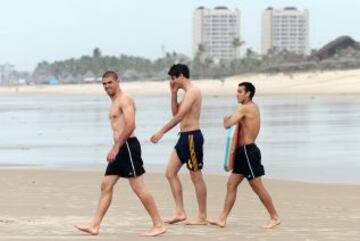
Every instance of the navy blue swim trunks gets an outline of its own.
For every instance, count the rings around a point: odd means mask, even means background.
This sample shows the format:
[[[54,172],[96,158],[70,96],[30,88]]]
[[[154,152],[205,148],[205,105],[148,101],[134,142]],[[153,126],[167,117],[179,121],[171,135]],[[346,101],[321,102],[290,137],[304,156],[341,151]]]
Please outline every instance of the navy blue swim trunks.
[[[204,139],[201,130],[193,130],[195,131],[180,132],[178,141],[175,146],[176,152],[180,160],[184,164],[186,164],[187,168],[191,171],[197,171],[203,169],[203,149]]]

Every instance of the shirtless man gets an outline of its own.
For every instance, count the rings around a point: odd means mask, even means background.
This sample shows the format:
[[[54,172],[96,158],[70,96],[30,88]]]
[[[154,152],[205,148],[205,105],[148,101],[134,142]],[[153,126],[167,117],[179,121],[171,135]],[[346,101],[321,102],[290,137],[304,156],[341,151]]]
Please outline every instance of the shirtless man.
[[[141,149],[140,144],[136,137],[134,132],[135,128],[135,105],[133,99],[120,89],[118,77],[116,73],[112,71],[106,71],[102,78],[102,82],[104,89],[110,98],[112,103],[110,108],[109,117],[113,133],[114,144],[107,155],[106,159],[108,163],[106,171],[101,184],[101,193],[96,213],[92,220],[88,224],[82,225],[75,225],[79,230],[96,236],[99,232],[101,223],[105,214],[109,207],[112,199],[113,187],[121,177],[128,179],[131,188],[138,197],[151,217],[153,225],[151,230],[140,234],[143,236],[156,236],[166,232],[164,225],[160,217],[154,200],[152,196],[147,190],[144,183],[143,175],[145,172],[141,155]]]
[[[279,216],[276,211],[271,198],[269,194],[262,183],[261,176],[265,174],[264,168],[261,162],[261,153],[255,142],[260,130],[260,116],[259,107],[252,100],[255,93],[255,88],[250,82],[243,82],[238,85],[237,94],[237,98],[240,105],[232,116],[224,116],[224,126],[226,129],[235,124],[239,124],[240,129],[239,133],[238,146],[236,149],[233,171],[228,180],[227,185],[227,192],[223,210],[217,221],[210,221],[211,224],[221,227],[225,227],[227,218],[236,200],[237,188],[244,178],[246,177],[252,189],[258,196],[270,215],[270,219],[267,224],[263,225],[262,227],[267,229],[272,228],[281,223]]]
[[[202,98],[200,89],[193,84],[190,79],[190,72],[187,66],[182,64],[176,64],[171,67],[168,73],[171,78],[170,82],[171,98],[171,106],[173,117],[163,128],[151,137],[151,142],[156,143],[161,139],[164,134],[180,123],[180,129],[179,138],[171,155],[166,172],[166,176],[169,182],[175,202],[176,208],[174,216],[166,220],[165,223],[172,224],[187,220],[187,216],[184,208],[182,188],[178,173],[184,163],[190,172],[191,179],[195,187],[198,206],[198,214],[196,219],[185,224],[192,225],[206,225],[207,221],[206,198],[207,194],[206,187],[201,170],[203,166],[203,147],[204,139],[200,129],[199,121],[200,117]],[[185,93],[183,100],[180,104],[177,99],[177,93],[179,89],[183,89]]]

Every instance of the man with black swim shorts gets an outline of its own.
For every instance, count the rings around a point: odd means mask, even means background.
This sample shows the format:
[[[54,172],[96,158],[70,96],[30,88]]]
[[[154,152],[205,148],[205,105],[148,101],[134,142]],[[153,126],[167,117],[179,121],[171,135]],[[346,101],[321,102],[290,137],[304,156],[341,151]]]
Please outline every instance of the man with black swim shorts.
[[[172,224],[187,220],[187,216],[184,208],[182,191],[182,187],[178,173],[184,163],[190,172],[191,179],[195,187],[198,204],[198,214],[196,219],[186,223],[189,225],[207,225],[206,196],[206,186],[201,171],[203,167],[203,146],[204,140],[199,123],[201,110],[202,98],[200,89],[193,84],[190,79],[190,72],[188,66],[181,64],[176,64],[171,67],[168,73],[171,79],[170,82],[172,118],[163,128],[151,137],[152,143],[157,143],[162,137],[167,132],[180,123],[180,129],[179,138],[171,155],[166,172],[166,176],[169,182],[175,202],[176,208],[174,216],[166,220],[165,223]],[[177,99],[178,89],[182,89],[185,93],[183,100],[179,103]]]
[[[97,235],[100,229],[100,225],[111,203],[114,186],[120,178],[124,178],[128,179],[131,188],[141,201],[151,218],[153,223],[153,228],[149,231],[143,233],[142,236],[156,236],[166,232],[166,230],[158,212],[155,202],[152,196],[147,190],[144,184],[143,175],[145,172],[141,155],[141,147],[139,142],[134,133],[135,127],[135,105],[133,99],[121,90],[117,74],[112,71],[108,71],[103,74],[102,82],[104,89],[110,98],[112,103],[110,108],[109,117],[113,133],[114,144],[110,150],[106,158],[108,165],[103,179],[101,185],[101,194],[96,213],[90,223],[83,225],[75,225],[79,230],[93,235]]]
[[[281,221],[275,209],[270,195],[262,183],[261,176],[265,175],[264,167],[261,162],[261,153],[255,142],[260,130],[260,116],[259,107],[252,100],[255,93],[255,88],[250,82],[243,82],[239,84],[237,91],[237,98],[240,105],[232,116],[226,116],[224,119],[224,127],[228,128],[234,125],[239,125],[238,141],[238,145],[235,152],[233,171],[228,180],[227,187],[227,192],[223,210],[217,221],[210,221],[210,223],[224,228],[228,216],[235,202],[236,198],[237,188],[244,178],[246,178],[253,190],[258,196],[267,210],[270,216],[270,220],[262,227],[268,229],[279,225]]]

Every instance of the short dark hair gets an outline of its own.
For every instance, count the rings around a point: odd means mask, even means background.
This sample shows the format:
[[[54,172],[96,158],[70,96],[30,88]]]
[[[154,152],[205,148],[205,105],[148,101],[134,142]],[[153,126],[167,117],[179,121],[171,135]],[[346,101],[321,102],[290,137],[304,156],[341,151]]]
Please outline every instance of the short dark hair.
[[[243,86],[245,87],[245,91],[248,92],[250,92],[250,99],[251,101],[254,95],[255,95],[256,89],[254,85],[252,83],[248,82],[243,82],[239,83],[238,87]]]
[[[171,76],[176,76],[177,79],[180,75],[181,74],[186,78],[190,78],[190,71],[187,65],[181,64],[175,64],[173,65],[172,65],[168,72],[168,75]]]
[[[112,71],[108,70],[110,71],[106,71],[103,75],[102,77],[103,79],[105,78],[112,77],[113,79],[118,80],[118,76],[116,72]]]

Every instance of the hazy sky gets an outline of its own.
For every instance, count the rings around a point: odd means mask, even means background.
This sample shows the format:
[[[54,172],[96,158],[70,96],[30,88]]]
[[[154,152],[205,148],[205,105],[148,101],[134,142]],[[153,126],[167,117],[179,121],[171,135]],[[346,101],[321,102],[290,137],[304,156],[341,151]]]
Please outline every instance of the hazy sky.
[[[246,42],[246,46],[259,52],[261,37],[261,16],[264,9],[269,6],[280,8],[287,6],[293,6],[303,9],[308,9],[310,13],[310,48],[317,48],[341,35],[350,35],[360,42],[360,0],[218,0],[132,0],[128,1],[114,0],[0,0],[0,64],[7,63],[14,64],[17,70],[33,70],[38,62],[45,60],[49,61],[60,60],[90,54],[95,47],[99,47],[105,55],[117,55],[124,54],[142,56],[153,59],[161,56],[161,45],[165,46],[166,51],[175,51],[191,55],[192,41],[192,13],[197,6],[214,7],[220,5],[241,9],[241,37]]]

